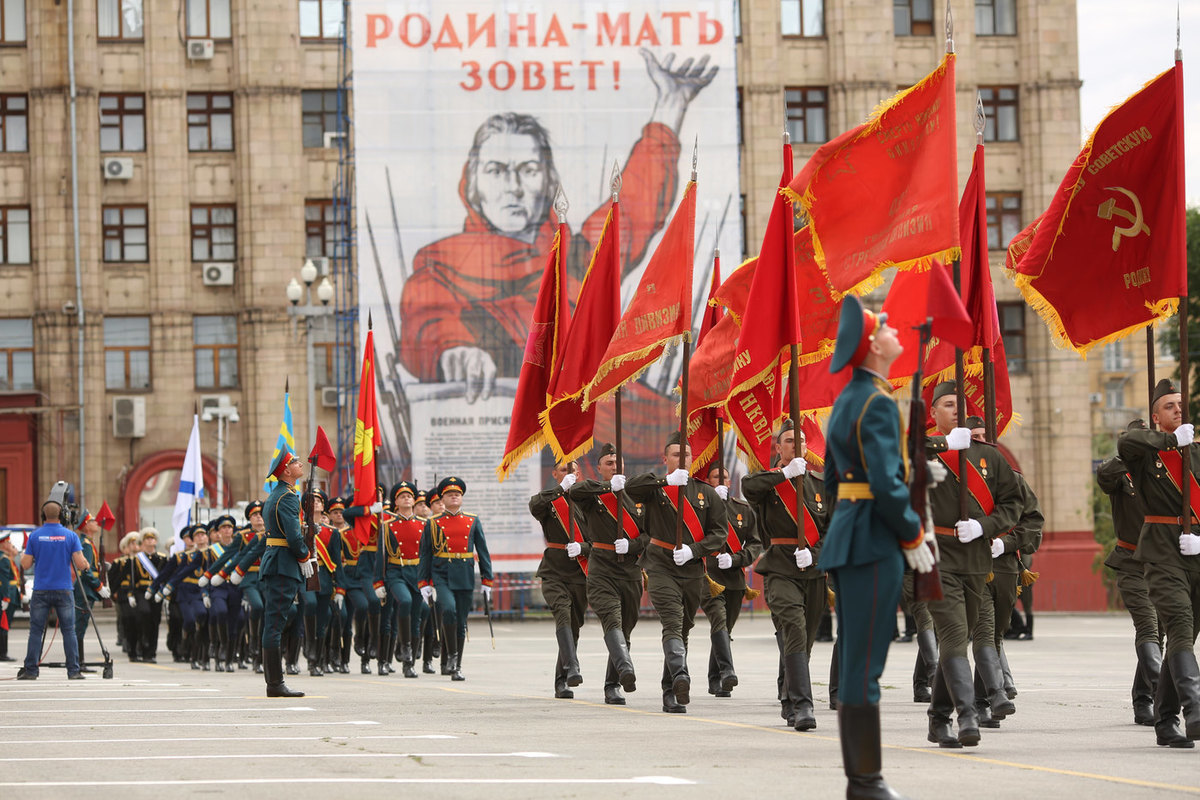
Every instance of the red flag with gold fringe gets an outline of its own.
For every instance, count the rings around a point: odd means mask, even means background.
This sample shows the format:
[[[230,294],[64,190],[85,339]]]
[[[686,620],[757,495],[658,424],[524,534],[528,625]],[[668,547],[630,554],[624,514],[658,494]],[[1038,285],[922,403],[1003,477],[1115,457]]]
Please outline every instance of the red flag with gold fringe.
[[[368,328],[362,361],[358,400],[353,458],[354,492],[354,505],[370,507],[377,501],[377,480],[375,458],[376,450],[382,445],[382,436],[378,421],[376,400],[375,355],[372,329]],[[375,515],[366,515],[354,518],[354,531],[359,543],[370,542],[372,529],[377,524]]]

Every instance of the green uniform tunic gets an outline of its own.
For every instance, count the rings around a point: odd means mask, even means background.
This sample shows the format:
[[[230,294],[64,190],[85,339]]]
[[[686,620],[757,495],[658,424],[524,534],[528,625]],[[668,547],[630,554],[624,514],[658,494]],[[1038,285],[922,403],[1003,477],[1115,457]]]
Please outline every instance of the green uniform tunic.
[[[259,571],[260,588],[264,602],[264,614],[262,644],[263,649],[279,649],[282,631],[303,583],[299,564],[308,559],[310,554],[304,540],[300,522],[300,506],[299,493],[283,480],[279,480],[264,505],[262,515],[266,528],[265,547]]]
[[[1097,470],[1096,479],[1101,490],[1108,496],[1117,540],[1104,565],[1114,570],[1118,591],[1135,627],[1135,645],[1159,642],[1159,628],[1157,614],[1150,599],[1143,564],[1135,555],[1146,513],[1141,497],[1125,464],[1118,456],[1103,462]]]
[[[719,568],[716,554],[705,558],[706,572],[714,582],[724,587],[722,592],[714,596],[709,591],[702,594],[702,607],[709,620],[711,632],[731,631],[739,617],[747,586],[745,569],[753,565],[762,552],[756,515],[752,507],[745,502],[731,497],[725,501],[728,526],[741,544],[739,552],[732,554],[729,540],[721,552],[730,552],[732,561],[730,568],[724,569]]]
[[[645,549],[649,538],[644,532],[644,507],[634,502],[626,492],[614,494],[609,481],[586,480],[577,482],[568,492],[582,526],[585,539],[591,546],[587,579],[587,598],[605,633],[614,630],[622,631],[628,647],[630,634],[638,622],[643,586],[642,570],[638,559]],[[614,543],[618,538],[629,539],[629,552],[623,555],[615,554]],[[617,509],[618,496],[621,504],[623,528],[618,533],[617,520],[610,509]],[[637,532],[636,538],[626,535],[625,530]]]
[[[581,542],[581,554],[577,559],[567,556],[566,545],[575,539],[569,534],[567,521],[554,502],[559,499],[561,508],[566,508],[566,496],[561,487],[556,485],[531,497],[529,501],[530,514],[541,524],[546,546],[536,574],[541,581],[543,595],[553,614],[556,628],[570,628],[576,640],[583,624],[587,606],[587,577],[582,567],[592,550],[590,542]],[[571,527],[582,537],[582,531],[577,520]]]

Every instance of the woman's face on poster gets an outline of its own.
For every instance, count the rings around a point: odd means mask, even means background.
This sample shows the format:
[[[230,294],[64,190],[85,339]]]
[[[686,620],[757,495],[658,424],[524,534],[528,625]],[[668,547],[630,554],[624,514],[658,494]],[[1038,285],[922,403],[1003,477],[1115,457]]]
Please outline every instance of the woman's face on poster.
[[[542,206],[542,199],[545,192],[546,173],[535,138],[526,134],[495,133],[480,146],[475,186],[481,213],[497,231],[511,234],[520,233],[536,222],[535,215]]]

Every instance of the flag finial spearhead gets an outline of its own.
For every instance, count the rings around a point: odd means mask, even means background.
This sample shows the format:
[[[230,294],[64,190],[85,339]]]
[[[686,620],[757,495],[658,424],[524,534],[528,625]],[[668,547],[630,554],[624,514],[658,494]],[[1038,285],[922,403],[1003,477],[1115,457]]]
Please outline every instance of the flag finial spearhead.
[[[372,314],[370,310],[368,312],[368,330],[371,331],[373,330]]]
[[[610,187],[613,201],[617,202],[622,184],[622,177],[620,167],[618,162],[615,158],[611,174]]]
[[[559,224],[566,224],[566,216],[569,209],[569,204],[560,183],[556,190],[555,197],[553,203],[554,209],[557,216]]]
[[[691,179],[693,182],[697,180],[698,168],[698,133],[695,137],[692,158],[692,162]]]
[[[783,144],[786,145],[790,144],[790,132],[785,128],[783,132]]]
[[[978,144],[982,144],[984,132],[986,125],[986,113],[982,101],[981,94],[977,93],[977,103],[974,118],[974,127],[976,134]]]
[[[947,3],[945,20],[946,42],[946,54],[952,54],[955,52],[954,39],[953,35],[954,31],[954,23],[951,3]]]

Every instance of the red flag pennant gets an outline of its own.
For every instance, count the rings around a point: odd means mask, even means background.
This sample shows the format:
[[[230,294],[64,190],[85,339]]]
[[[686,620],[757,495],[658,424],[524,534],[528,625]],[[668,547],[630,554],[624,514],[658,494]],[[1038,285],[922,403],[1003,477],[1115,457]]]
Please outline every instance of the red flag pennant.
[[[974,342],[975,327],[967,313],[961,298],[952,283],[946,267],[935,262],[927,273],[928,287],[926,312],[928,317],[932,317],[932,333],[965,351],[970,349]]]
[[[115,516],[105,500],[96,515],[96,521],[105,532],[111,530],[116,521]]]
[[[314,445],[308,457],[308,461],[326,472],[333,472],[336,468],[336,457],[323,426],[318,426]]]
[[[1000,336],[998,315],[991,277],[987,236],[987,222],[984,145],[977,144],[972,167],[959,207],[960,239],[962,250],[961,269],[963,305],[974,326],[973,344],[992,348]]]
[[[355,431],[355,441],[353,454],[354,492],[354,505],[369,507],[375,503],[378,495],[375,454],[382,441],[382,437],[378,422],[375,386],[373,331],[368,328],[362,361]],[[355,517],[354,524],[355,535],[360,543],[367,543],[373,538],[372,534],[375,523],[375,516]]]
[[[1179,297],[1186,295],[1186,253],[1184,221],[1182,134],[1182,64],[1177,62],[1174,68],[1159,75],[1102,120],[1071,165],[1045,213],[1013,240],[1008,249],[1007,271],[1029,304],[1041,315],[1057,344],[1085,355],[1094,346],[1123,338],[1176,313]]]

